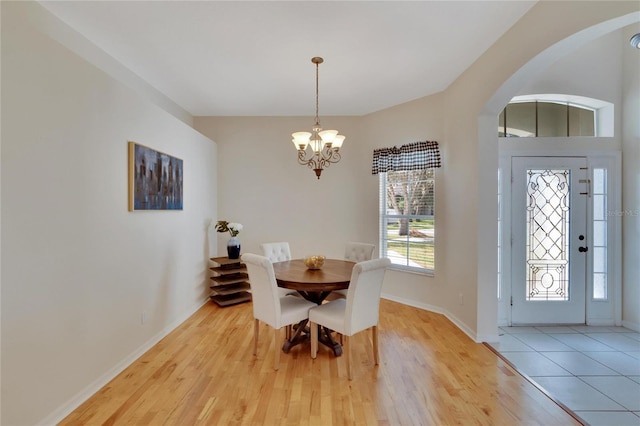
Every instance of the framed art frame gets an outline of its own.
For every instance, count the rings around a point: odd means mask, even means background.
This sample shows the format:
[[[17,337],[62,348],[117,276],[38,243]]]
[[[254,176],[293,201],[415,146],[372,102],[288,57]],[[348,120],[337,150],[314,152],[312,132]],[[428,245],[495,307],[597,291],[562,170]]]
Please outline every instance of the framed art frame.
[[[183,161],[179,159],[129,140],[128,145],[129,170],[128,175],[129,196],[128,203],[129,211],[152,210],[183,210]]]

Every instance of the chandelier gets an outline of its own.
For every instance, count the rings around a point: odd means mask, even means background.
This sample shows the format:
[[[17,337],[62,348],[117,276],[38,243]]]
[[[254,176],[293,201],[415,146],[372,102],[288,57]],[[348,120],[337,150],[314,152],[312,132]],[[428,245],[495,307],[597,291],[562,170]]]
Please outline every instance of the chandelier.
[[[329,167],[330,164],[339,162],[341,158],[339,151],[346,136],[339,135],[337,130],[321,130],[318,114],[318,72],[319,64],[323,63],[323,58],[319,57],[313,57],[310,61],[316,65],[316,106],[315,123],[311,133],[303,131],[292,133],[292,141],[298,152],[298,160],[299,164],[307,166],[314,171],[318,179],[325,168]]]

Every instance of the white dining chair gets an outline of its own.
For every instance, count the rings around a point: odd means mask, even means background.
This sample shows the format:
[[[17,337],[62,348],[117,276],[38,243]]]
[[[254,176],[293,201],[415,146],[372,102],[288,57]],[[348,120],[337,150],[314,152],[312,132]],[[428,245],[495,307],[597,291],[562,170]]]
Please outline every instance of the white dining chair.
[[[272,263],[291,260],[292,256],[291,255],[290,246],[288,242],[271,242],[269,243],[264,243],[260,244],[263,256],[267,257]],[[290,290],[282,288],[278,288],[278,293],[282,296],[289,295],[293,295],[298,296],[297,292]]]
[[[346,356],[348,378],[352,381],[351,354],[351,336],[367,329],[372,328],[373,350],[375,365],[379,364],[378,347],[378,328],[380,295],[386,269],[391,263],[388,258],[381,258],[357,263],[353,269],[346,299],[338,299],[312,308],[309,312],[309,325],[311,332],[311,356],[315,359],[317,355],[318,343],[318,325],[322,326],[339,333],[344,337],[344,352]]]
[[[348,242],[345,247],[345,252],[344,259],[349,261],[358,262],[372,259],[375,245],[367,243],[355,242]],[[346,298],[347,290],[336,290],[331,293],[331,299],[340,298]]]
[[[287,261],[292,259],[291,254],[290,247],[288,242],[272,242],[268,243],[263,243],[260,245],[263,255],[268,258],[272,263],[274,262]]]
[[[254,355],[257,355],[260,320],[274,329],[274,369],[279,370],[280,353],[283,342],[281,336],[280,329],[300,322],[307,319],[309,309],[318,305],[300,297],[290,296],[279,296],[277,284],[272,263],[268,258],[255,254],[247,253],[242,255],[242,261],[246,264],[251,288],[254,320]]]
[[[345,247],[345,254],[344,259],[355,262],[359,262],[372,259],[375,245],[367,243],[355,242],[348,242]]]

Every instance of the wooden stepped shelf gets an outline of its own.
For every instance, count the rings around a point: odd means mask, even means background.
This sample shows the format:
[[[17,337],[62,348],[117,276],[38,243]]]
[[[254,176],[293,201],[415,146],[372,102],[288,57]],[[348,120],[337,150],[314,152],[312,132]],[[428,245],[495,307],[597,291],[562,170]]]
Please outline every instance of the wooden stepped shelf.
[[[213,290],[210,296],[211,300],[220,306],[227,306],[247,302],[251,300],[250,287],[246,270],[246,265],[239,259],[230,259],[226,257],[209,258],[214,265],[209,268],[213,274],[210,278],[213,284],[209,287]]]

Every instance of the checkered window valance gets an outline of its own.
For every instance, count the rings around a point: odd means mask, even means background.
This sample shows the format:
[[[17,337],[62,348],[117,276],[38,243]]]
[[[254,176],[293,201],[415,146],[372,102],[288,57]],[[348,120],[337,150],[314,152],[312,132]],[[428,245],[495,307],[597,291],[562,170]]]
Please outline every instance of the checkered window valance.
[[[396,147],[375,149],[373,153],[372,174],[376,174],[391,171],[403,171],[418,170],[441,167],[438,142],[434,141],[422,141],[403,145],[400,148]]]

